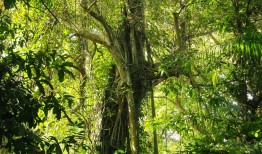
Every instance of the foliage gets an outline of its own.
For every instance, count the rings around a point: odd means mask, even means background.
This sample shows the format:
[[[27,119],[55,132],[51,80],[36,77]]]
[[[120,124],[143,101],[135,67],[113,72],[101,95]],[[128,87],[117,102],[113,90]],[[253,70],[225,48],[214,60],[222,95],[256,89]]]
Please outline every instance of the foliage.
[[[108,1],[87,1],[73,0],[65,1],[53,0],[49,1],[39,0],[5,0],[0,5],[0,118],[0,147],[15,153],[94,153],[98,151],[103,152],[103,147],[110,149],[109,153],[136,153],[132,149],[133,140],[139,140],[138,150],[142,153],[155,153],[153,129],[157,132],[159,153],[172,153],[185,151],[195,153],[261,153],[262,129],[261,110],[262,104],[262,35],[261,4],[260,0],[207,1],[197,0]],[[156,106],[152,108],[150,101],[155,101]],[[137,136],[132,138],[132,128]],[[155,107],[156,117],[151,112]],[[134,119],[134,126],[130,123]]]
[[[16,153],[24,153],[39,152],[44,150],[44,145],[48,142],[44,142],[41,136],[41,132],[32,130],[37,127],[41,123],[45,121],[49,110],[52,110],[58,120],[61,119],[61,112],[64,112],[64,109],[59,102],[61,102],[60,98],[56,96],[53,85],[52,85],[50,76],[47,72],[46,67],[56,70],[58,72],[59,80],[62,82],[66,73],[74,77],[74,76],[68,68],[69,67],[77,68],[70,62],[66,61],[65,57],[56,55],[56,51],[32,51],[32,50],[21,52],[15,50],[24,45],[23,39],[13,36],[20,30],[18,25],[13,24],[7,14],[1,14],[1,51],[0,66],[1,70],[0,76],[1,82],[0,86],[1,100],[0,106],[1,126],[0,128],[1,136],[0,140],[1,144],[1,148],[9,149],[9,151],[13,151]],[[67,95],[61,96],[70,103],[73,103]],[[40,110],[44,112],[44,116],[39,114]],[[47,151],[52,150],[50,146]],[[58,150],[58,144],[56,150]]]

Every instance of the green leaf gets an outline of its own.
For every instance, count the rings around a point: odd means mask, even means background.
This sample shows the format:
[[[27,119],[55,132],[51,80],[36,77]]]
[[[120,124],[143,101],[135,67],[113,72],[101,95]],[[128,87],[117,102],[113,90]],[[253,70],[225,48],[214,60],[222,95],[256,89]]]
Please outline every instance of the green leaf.
[[[65,66],[74,68],[78,70],[78,68],[71,62],[65,62],[60,66]]]
[[[73,100],[74,97],[70,95],[63,95],[63,97],[66,101],[67,100],[69,108],[72,108],[72,105],[74,101]]]
[[[45,105],[43,110],[46,117],[48,116],[49,107],[47,103],[46,105]]]
[[[55,144],[51,144],[48,149],[47,152],[48,153],[53,153],[53,151],[55,148]]]
[[[32,77],[32,73],[31,70],[30,65],[26,65],[26,68],[29,79],[33,78]]]
[[[37,81],[36,79],[36,85],[38,86],[40,93],[43,93],[41,94],[45,95],[45,91],[43,86],[38,79]]]
[[[63,153],[61,148],[57,142],[56,147],[56,154],[62,154]]]
[[[65,148],[68,153],[69,153],[69,149],[71,147],[68,145],[66,145]]]
[[[257,139],[259,136],[259,134],[260,130],[257,130],[254,135]]]
[[[216,87],[218,82],[218,71],[216,70],[213,71],[212,80],[213,86]]]
[[[69,70],[65,68],[64,69],[63,68],[64,72],[71,76],[74,80],[75,79],[75,75]]]
[[[34,67],[36,74],[36,76],[38,79],[41,75],[40,70],[38,67]]]
[[[41,79],[40,82],[42,82],[46,84],[53,90],[54,89],[52,85],[49,81],[45,79]]]
[[[123,154],[126,153],[122,150],[117,150],[113,153],[116,154]]]
[[[53,113],[56,114],[56,117],[59,121],[61,118],[61,109],[59,107],[55,106],[53,109]]]
[[[72,62],[65,62],[60,65],[62,66],[66,66],[73,67],[74,66]]]
[[[64,81],[64,71],[65,70],[61,69],[58,71],[59,81],[62,82]]]

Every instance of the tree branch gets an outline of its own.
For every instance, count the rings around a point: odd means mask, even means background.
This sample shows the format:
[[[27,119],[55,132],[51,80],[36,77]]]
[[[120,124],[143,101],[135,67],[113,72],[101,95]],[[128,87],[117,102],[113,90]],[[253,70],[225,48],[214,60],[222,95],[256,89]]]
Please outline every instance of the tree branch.
[[[43,1],[44,0],[41,0],[41,2],[48,11],[55,19],[56,21],[60,23],[60,21],[58,19],[53,13],[47,6]]]
[[[209,33],[209,35],[211,38],[216,44],[217,45],[221,44],[220,43],[212,34],[213,33]]]
[[[217,30],[213,30],[209,31],[203,32],[197,34],[193,34],[185,36],[186,38],[184,39],[189,40],[190,40],[194,38],[201,37],[201,36],[210,35],[211,34],[212,36],[212,32],[215,32]]]
[[[104,18],[103,16],[98,14],[95,12],[91,10],[90,11],[90,7],[94,5],[94,3],[92,3],[88,8],[87,6],[82,4],[81,6],[83,7],[84,11],[85,11],[100,23],[101,23],[101,24],[104,28],[109,38],[110,45],[113,45],[114,43],[114,35],[113,31],[111,27],[108,23]]]
[[[110,49],[110,46],[107,40],[98,35],[85,30],[77,30],[76,34],[74,35],[85,38],[94,42],[102,45],[108,49]]]
[[[174,26],[175,29],[177,42],[179,47],[179,50],[183,49],[182,48],[182,43],[181,34],[179,26],[179,13],[174,12],[173,14],[174,20],[174,24],[175,28]]]

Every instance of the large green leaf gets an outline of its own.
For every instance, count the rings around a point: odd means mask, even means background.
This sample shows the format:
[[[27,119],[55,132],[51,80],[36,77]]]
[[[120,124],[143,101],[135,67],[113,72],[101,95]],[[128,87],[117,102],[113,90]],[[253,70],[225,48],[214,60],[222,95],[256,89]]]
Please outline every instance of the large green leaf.
[[[59,81],[62,82],[64,81],[64,70],[62,69],[61,68],[58,72]]]

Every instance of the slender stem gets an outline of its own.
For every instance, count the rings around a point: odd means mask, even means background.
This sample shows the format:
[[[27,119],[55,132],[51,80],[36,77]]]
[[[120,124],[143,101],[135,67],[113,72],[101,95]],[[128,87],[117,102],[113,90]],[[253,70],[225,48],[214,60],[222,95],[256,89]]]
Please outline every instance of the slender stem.
[[[154,92],[152,82],[151,83],[151,101],[152,113],[153,123],[154,121],[156,116],[155,109],[154,96]],[[154,143],[154,154],[158,154],[158,147],[157,134],[156,129],[153,125],[153,129]]]
[[[41,2],[48,11],[56,20],[56,21],[60,23],[60,22],[56,16],[54,14],[47,6],[43,1],[44,0],[41,0]]]

